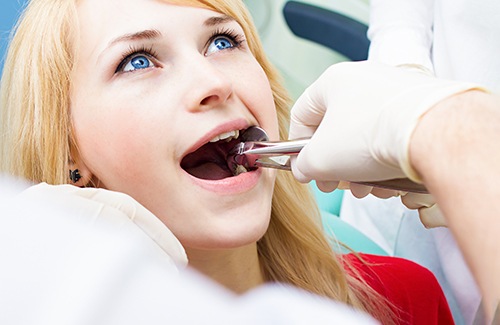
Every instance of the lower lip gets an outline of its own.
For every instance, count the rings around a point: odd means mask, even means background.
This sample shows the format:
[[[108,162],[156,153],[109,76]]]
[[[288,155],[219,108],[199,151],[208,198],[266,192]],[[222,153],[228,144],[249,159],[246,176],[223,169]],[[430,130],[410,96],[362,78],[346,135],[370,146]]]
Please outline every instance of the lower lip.
[[[237,176],[225,178],[220,180],[206,180],[197,178],[187,173],[186,173],[194,184],[208,191],[215,193],[219,195],[234,195],[242,193],[250,190],[256,186],[262,174],[262,170],[260,168],[253,171],[243,173]]]

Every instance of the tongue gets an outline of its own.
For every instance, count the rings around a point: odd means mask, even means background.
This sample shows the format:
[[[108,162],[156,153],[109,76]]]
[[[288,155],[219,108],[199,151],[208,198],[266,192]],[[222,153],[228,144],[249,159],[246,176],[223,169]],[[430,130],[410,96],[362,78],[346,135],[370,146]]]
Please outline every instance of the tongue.
[[[223,167],[213,162],[206,162],[206,163],[186,169],[188,173],[198,178],[209,180],[217,180],[234,176],[227,167]]]

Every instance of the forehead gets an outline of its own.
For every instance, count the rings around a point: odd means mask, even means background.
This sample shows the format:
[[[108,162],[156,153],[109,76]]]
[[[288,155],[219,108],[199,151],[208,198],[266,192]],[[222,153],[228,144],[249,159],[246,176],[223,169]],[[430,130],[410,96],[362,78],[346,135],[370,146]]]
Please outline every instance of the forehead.
[[[177,26],[180,31],[185,23],[194,23],[198,22],[199,26],[208,17],[216,15],[220,15],[220,13],[199,7],[176,5],[163,0],[84,0],[79,2],[77,8],[80,25],[80,31],[84,34],[98,36],[101,38],[111,37],[115,34],[121,34],[149,28],[153,26],[162,26],[173,28]],[[194,4],[194,2],[188,2]]]

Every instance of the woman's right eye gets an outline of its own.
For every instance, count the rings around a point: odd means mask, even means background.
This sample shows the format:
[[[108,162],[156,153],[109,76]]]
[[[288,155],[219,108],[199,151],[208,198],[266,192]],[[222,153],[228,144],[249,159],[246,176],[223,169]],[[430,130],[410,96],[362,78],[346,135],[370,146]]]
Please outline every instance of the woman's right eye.
[[[155,67],[155,65],[150,58],[150,55],[145,53],[137,53],[129,55],[121,62],[115,72],[131,72],[137,70],[147,69],[148,68]]]

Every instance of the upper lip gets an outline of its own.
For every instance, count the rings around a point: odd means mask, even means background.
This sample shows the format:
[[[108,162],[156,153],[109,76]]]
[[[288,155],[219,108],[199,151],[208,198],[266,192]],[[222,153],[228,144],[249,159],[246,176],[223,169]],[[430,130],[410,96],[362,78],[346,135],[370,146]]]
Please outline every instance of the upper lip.
[[[215,137],[224,133],[238,130],[242,130],[247,129],[250,125],[246,120],[240,119],[241,120],[236,120],[223,123],[212,129],[200,138],[182,154],[182,158],[193,152],[197,150],[207,143]]]

